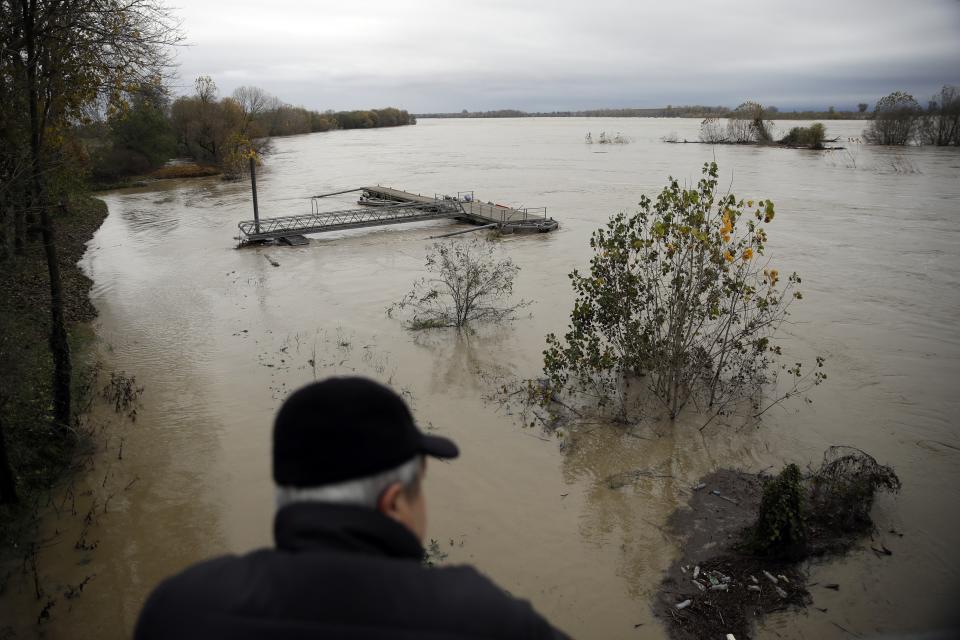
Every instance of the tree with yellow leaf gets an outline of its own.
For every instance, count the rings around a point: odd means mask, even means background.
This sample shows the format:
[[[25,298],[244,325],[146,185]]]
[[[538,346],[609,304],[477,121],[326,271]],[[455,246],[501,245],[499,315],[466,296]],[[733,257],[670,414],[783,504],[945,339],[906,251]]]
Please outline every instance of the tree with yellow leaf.
[[[539,396],[546,405],[562,396],[579,397],[582,406],[613,410],[614,417],[628,420],[631,407],[654,402],[673,420],[693,401],[704,412],[716,414],[742,399],[750,399],[759,411],[763,388],[774,380],[776,371],[785,371],[794,381],[793,389],[822,381],[822,358],[813,374],[804,376],[800,365],[775,367],[780,350],[772,341],[792,301],[800,299],[799,276],[794,272],[781,287],[777,270],[771,268],[765,254],[767,235],[765,228],[775,217],[775,204],[769,199],[754,201],[716,193],[718,170],[716,163],[708,163],[696,188],[685,189],[673,178],[654,201],[643,195],[636,214],[618,213],[592,235],[590,243],[594,253],[587,274],[576,270],[569,275],[576,295],[568,329],[562,337],[550,333],[544,355],[545,391]]]

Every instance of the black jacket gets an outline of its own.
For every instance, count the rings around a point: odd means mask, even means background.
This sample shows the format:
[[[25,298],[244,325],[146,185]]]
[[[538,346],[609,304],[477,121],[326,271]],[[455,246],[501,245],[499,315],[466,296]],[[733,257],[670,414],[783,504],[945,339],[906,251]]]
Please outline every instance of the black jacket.
[[[470,567],[429,568],[422,565],[423,547],[405,527],[375,511],[359,507],[300,503],[281,508],[275,520],[276,549],[257,550],[244,556],[226,556],[200,563],[161,583],[149,597],[138,620],[135,636],[138,640],[169,639],[331,638],[358,639],[389,638],[444,640],[494,638],[564,638],[525,602],[513,598]]]

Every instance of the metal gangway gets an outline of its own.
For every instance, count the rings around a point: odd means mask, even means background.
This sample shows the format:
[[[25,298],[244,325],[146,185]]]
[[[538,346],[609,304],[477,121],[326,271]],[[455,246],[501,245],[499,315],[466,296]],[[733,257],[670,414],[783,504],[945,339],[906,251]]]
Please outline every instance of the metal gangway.
[[[257,214],[257,204],[254,196],[255,219],[239,222],[240,244],[273,240],[281,240],[291,244],[306,244],[305,234],[309,234],[446,218],[455,218],[487,227],[495,226],[505,233],[529,231],[550,231],[557,228],[556,220],[547,217],[545,208],[517,209],[476,201],[472,192],[460,192],[456,197],[441,195],[425,196],[386,187],[362,187],[318,195],[311,198],[311,212],[307,214],[261,219]],[[323,200],[328,197],[359,191],[364,192],[358,202],[361,208],[322,212]]]
[[[311,198],[311,213],[307,214],[243,221],[238,224],[242,243],[285,238],[307,234],[446,218],[455,218],[463,215],[461,208],[455,201],[438,200],[432,203],[399,203],[392,205],[323,212],[319,210],[318,196]]]

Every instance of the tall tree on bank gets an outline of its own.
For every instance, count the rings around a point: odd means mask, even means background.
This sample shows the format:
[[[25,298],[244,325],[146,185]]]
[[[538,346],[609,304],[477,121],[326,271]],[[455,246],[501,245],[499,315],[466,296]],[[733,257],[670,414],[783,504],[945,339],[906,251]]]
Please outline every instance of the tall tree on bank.
[[[54,367],[52,393],[54,422],[61,427],[70,427],[72,362],[66,331],[53,210],[55,197],[65,195],[56,189],[57,178],[65,169],[71,126],[84,119],[84,111],[99,102],[117,109],[132,86],[156,80],[170,64],[169,46],[180,40],[178,25],[167,8],[157,0],[0,0],[0,26],[2,33],[0,69],[14,99],[26,107],[26,115],[19,128],[8,128],[22,132],[28,157],[21,190],[27,200],[18,208],[38,217],[49,275],[51,325],[49,341]]]

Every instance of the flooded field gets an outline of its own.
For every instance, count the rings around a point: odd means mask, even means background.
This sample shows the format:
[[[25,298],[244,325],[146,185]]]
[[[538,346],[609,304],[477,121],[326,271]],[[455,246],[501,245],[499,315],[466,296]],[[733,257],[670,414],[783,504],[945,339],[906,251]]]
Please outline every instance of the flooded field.
[[[125,371],[146,389],[136,423],[125,426],[73,493],[79,518],[50,511],[43,530],[54,541],[38,554],[37,575],[52,594],[91,578],[77,597],[59,599],[41,628],[52,638],[127,638],[146,594],[160,579],[203,557],[271,545],[273,494],[268,463],[272,415],[287,392],[316,377],[351,371],[388,381],[407,396],[422,427],[455,438],[464,453],[458,461],[429,467],[429,533],[452,562],[471,562],[571,634],[583,638],[662,638],[666,632],[650,612],[650,599],[679,546],[662,528],[699,476],[726,465],[755,471],[789,462],[817,464],[830,444],[856,445],[895,468],[905,486],[900,496],[880,498],[874,512],[880,539],[894,554],[878,558],[868,542],[845,558],[811,565],[812,581],[840,583],[840,591],[811,588],[817,608],[768,618],[758,637],[836,637],[838,626],[865,637],[942,629],[960,625],[960,393],[960,333],[960,153],[955,149],[876,149],[855,144],[833,152],[662,143],[662,136],[695,139],[699,121],[656,119],[522,119],[514,120],[426,120],[414,127],[326,133],[278,139],[258,182],[262,216],[309,213],[309,195],[377,183],[426,194],[474,190],[478,198],[513,206],[543,206],[562,225],[556,233],[504,238],[501,247],[521,268],[515,293],[534,302],[516,322],[467,335],[445,330],[411,333],[384,313],[422,274],[428,236],[461,228],[443,221],[313,236],[308,246],[235,249],[236,223],[251,216],[249,185],[203,179],[106,194],[110,213],[83,262],[95,285],[97,355],[108,371]],[[782,272],[799,271],[805,299],[794,307],[785,342],[787,358],[825,355],[830,379],[812,394],[813,405],[797,402],[767,413],[758,428],[710,427],[701,438],[697,422],[593,429],[565,447],[486,400],[491,375],[537,376],[546,332],[564,330],[573,297],[565,274],[589,261],[588,235],[614,212],[633,209],[642,194],[657,194],[669,174],[693,184],[704,161],[719,162],[722,185],[743,197],[772,198],[778,206],[768,251]],[[0,606],[16,637],[32,637],[46,599],[37,600],[32,577],[12,577]],[[666,476],[612,489],[608,477],[635,469],[659,469]],[[603,130],[630,138],[629,145],[586,145],[583,136]],[[845,140],[860,133],[863,122],[828,122],[828,134]],[[94,496],[102,496],[86,533],[82,517]],[[330,205],[352,206],[351,193]]]

